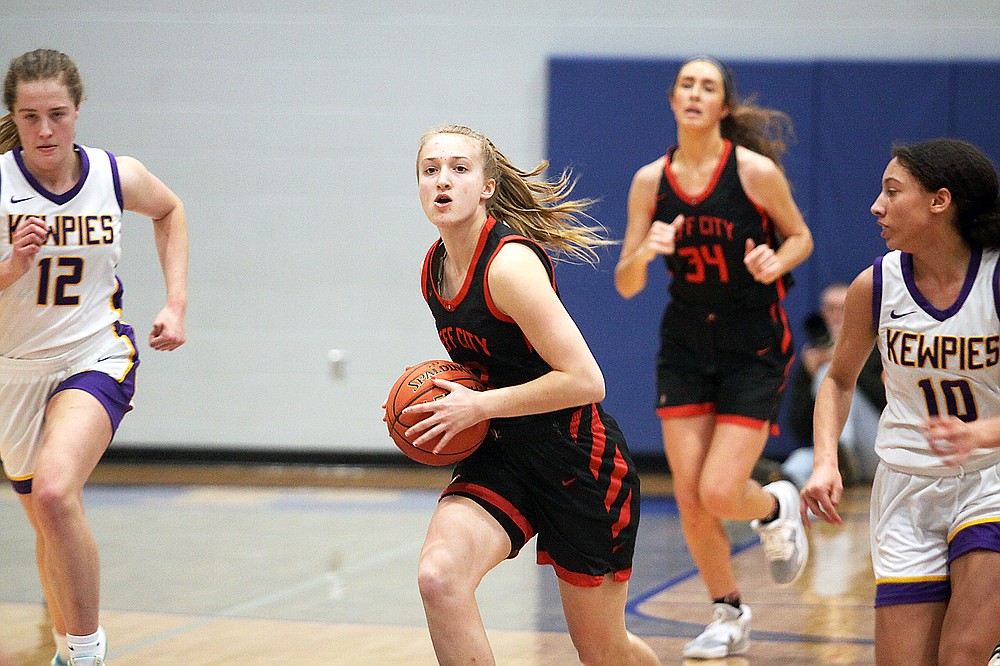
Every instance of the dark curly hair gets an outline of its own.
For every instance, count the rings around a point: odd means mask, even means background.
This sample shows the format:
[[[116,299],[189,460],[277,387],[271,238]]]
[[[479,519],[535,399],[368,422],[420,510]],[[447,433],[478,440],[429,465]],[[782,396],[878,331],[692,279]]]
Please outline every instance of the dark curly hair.
[[[983,152],[968,142],[954,139],[940,138],[907,145],[895,145],[892,150],[892,156],[930,193],[946,188],[950,193],[956,210],[956,224],[961,235],[970,245],[980,247],[1000,247],[1000,185],[995,167]]]

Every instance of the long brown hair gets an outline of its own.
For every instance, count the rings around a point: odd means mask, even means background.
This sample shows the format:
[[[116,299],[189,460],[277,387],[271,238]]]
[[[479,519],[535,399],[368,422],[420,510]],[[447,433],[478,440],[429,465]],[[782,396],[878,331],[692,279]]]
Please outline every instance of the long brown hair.
[[[21,82],[26,82],[50,79],[58,79],[65,85],[76,108],[78,109],[84,97],[83,83],[78,67],[65,53],[51,49],[37,49],[13,58],[4,79],[3,96],[5,107],[11,112],[0,119],[0,154],[21,145],[13,119],[13,114],[17,91],[17,85]]]
[[[700,55],[689,59],[682,64],[670,92],[672,96],[679,80],[680,69],[691,62],[704,61],[715,67],[720,73],[724,89],[724,103],[730,111],[720,122],[721,135],[732,142],[768,157],[781,167],[781,158],[787,151],[788,144],[795,140],[791,117],[781,111],[757,105],[753,95],[746,99],[741,99],[737,93],[734,79],[729,67],[716,58],[706,55]]]
[[[511,163],[485,135],[462,125],[445,125],[426,131],[421,138],[418,155],[429,138],[438,134],[457,134],[471,138],[479,144],[486,178],[495,180],[496,186],[493,196],[486,202],[487,212],[496,219],[505,223],[522,235],[539,243],[559,255],[592,264],[598,262],[597,247],[615,243],[604,236],[605,230],[600,224],[589,225],[581,219],[594,220],[584,211],[596,202],[591,199],[568,199],[575,185],[568,168],[553,180],[538,178],[548,167],[548,161],[543,161],[530,171],[520,169]]]
[[[4,153],[20,145],[20,140],[16,126],[14,123],[12,114],[8,114],[0,118],[0,154]]]

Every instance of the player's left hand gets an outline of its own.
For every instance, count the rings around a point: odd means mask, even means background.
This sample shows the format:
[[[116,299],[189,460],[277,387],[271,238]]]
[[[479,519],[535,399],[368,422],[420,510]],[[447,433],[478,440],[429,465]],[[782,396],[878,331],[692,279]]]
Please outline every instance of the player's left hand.
[[[480,415],[479,401],[483,392],[475,391],[461,384],[434,377],[433,382],[436,386],[449,391],[444,397],[426,402],[412,405],[404,409],[402,413],[408,415],[427,415],[406,430],[405,437],[414,438],[412,444],[417,447],[436,437],[442,438],[432,451],[437,452],[442,451],[455,434],[485,419]]]
[[[784,271],[781,262],[772,248],[767,245],[756,245],[753,240],[748,238],[746,243],[744,263],[748,270],[755,280],[764,284],[771,284],[782,275]]]
[[[168,305],[163,308],[154,320],[149,337],[149,344],[151,348],[161,351],[173,351],[182,345],[186,340],[184,317],[183,313]]]
[[[980,446],[976,433],[968,424],[953,415],[943,417],[931,417],[924,425],[925,432],[929,446],[934,453],[941,457],[946,464],[954,466],[961,466],[968,458],[972,451]]]

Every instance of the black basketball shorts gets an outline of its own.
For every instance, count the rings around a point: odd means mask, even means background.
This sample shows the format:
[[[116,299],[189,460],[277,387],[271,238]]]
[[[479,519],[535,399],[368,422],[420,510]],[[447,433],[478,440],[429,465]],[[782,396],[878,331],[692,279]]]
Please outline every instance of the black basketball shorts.
[[[497,437],[486,442],[474,454],[456,465],[452,481],[441,496],[460,495],[476,501],[502,525],[511,540],[510,558],[515,557],[530,538],[537,533],[537,563],[552,565],[560,579],[578,586],[599,586],[609,573],[619,582],[630,578],[639,514],[639,479],[618,424],[595,403],[587,406],[519,419],[493,421]]]

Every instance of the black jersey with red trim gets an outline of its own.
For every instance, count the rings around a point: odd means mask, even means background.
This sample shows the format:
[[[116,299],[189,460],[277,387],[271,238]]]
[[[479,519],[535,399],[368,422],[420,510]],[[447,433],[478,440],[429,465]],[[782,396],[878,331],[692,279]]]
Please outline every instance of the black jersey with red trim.
[[[512,242],[521,243],[533,249],[546,268],[552,287],[556,289],[552,261],[536,242],[522,236],[506,225],[490,217],[483,228],[469,269],[462,285],[454,298],[445,300],[437,290],[437,280],[445,248],[440,239],[431,246],[425,257],[422,268],[422,291],[435,320],[440,340],[452,359],[467,366],[492,388],[522,384],[545,374],[552,369],[532,347],[517,324],[498,309],[492,300],[486,278],[489,265],[504,244]]]
[[[672,297],[689,305],[713,311],[725,311],[766,306],[783,299],[788,284],[784,277],[769,285],[756,282],[743,263],[747,238],[751,239],[758,245],[765,243],[776,249],[778,244],[772,221],[763,209],[748,197],[739,178],[735,146],[726,139],[724,149],[708,186],[699,194],[684,193],[669,167],[677,146],[667,152],[664,171],[661,177],[653,219],[671,223],[679,213],[684,215],[684,222],[675,239],[676,249],[674,255],[663,255],[671,278],[669,290]]]

